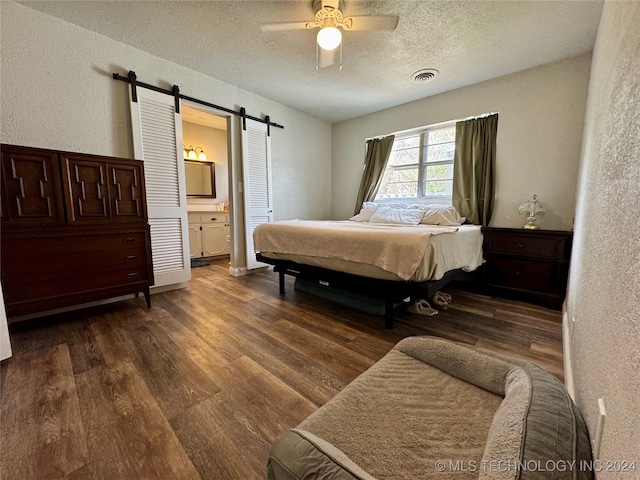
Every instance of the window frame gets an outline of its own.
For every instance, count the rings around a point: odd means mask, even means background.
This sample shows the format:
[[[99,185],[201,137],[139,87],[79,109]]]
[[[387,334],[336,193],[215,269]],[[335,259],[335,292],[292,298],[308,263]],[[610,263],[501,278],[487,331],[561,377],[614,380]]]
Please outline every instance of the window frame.
[[[414,201],[419,202],[424,200],[433,201],[446,201],[451,202],[452,195],[443,196],[425,195],[425,187],[428,180],[425,176],[426,174],[426,167],[445,165],[451,165],[453,168],[455,157],[455,136],[453,142],[443,142],[431,144],[425,144],[426,135],[431,131],[440,130],[452,127],[455,129],[455,125],[457,121],[450,121],[404,132],[397,134],[394,140],[394,144],[398,141],[413,137],[419,136],[419,143],[418,147],[407,147],[400,150],[419,149],[417,166],[418,170],[416,197],[396,197],[378,198],[377,193],[374,202],[382,203],[392,201]],[[446,144],[449,143],[454,143],[454,157],[450,160],[442,160],[431,162],[427,162],[429,147]],[[411,164],[395,166],[387,164],[382,174],[383,178],[389,169],[396,170],[403,170],[415,168],[417,164]]]

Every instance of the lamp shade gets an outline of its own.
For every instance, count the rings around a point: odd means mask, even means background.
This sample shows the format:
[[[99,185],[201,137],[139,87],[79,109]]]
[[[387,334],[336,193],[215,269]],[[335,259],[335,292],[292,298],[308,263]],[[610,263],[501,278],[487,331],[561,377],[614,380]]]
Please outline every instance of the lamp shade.
[[[340,45],[342,39],[342,35],[339,29],[335,27],[325,27],[321,28],[317,35],[317,42],[320,47],[321,48],[329,51],[333,50]]]

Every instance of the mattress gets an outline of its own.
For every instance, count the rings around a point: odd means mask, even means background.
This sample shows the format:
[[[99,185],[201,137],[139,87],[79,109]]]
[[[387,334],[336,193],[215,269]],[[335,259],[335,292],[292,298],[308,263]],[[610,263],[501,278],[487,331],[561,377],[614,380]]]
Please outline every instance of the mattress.
[[[403,278],[379,266],[374,258],[368,263],[357,261],[351,261],[338,258],[328,258],[316,255],[295,254],[269,251],[259,251],[262,255],[268,258],[280,260],[287,260],[302,264],[309,265],[371,278],[399,281],[406,280],[418,282],[437,280],[441,279],[447,271],[459,269],[466,271],[472,271],[476,269],[483,263],[482,250],[482,238],[481,227],[476,225],[463,225],[437,235],[431,235],[426,243],[424,255],[412,274],[407,278]]]

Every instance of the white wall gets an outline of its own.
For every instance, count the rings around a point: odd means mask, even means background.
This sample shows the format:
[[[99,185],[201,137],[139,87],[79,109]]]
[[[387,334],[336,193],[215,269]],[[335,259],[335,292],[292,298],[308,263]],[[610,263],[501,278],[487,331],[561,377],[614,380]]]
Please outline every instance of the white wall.
[[[268,114],[272,120],[285,126],[284,130],[272,128],[274,215],[276,219],[295,218],[328,218],[330,214],[331,127],[326,122],[212,78],[16,3],[1,1],[1,26],[2,88],[0,94],[1,142],[113,156],[133,157],[127,84],[112,80],[111,73],[116,72],[125,75],[128,70],[135,70],[139,81],[168,88],[176,83],[184,94],[229,108],[245,107],[248,114],[258,117]]]
[[[12,353],[9,334],[8,329],[8,325],[2,289],[0,283],[0,361],[10,357]]]
[[[598,398],[604,398],[607,415],[604,426],[600,459],[635,461],[640,469],[640,225],[638,218],[640,174],[640,14],[640,2],[605,2],[595,47],[589,91],[577,207],[575,235],[566,310],[570,320],[576,318],[569,341],[576,402],[586,419],[588,426],[593,435],[596,422]],[[640,472],[603,472],[598,476],[603,479],[637,479]]]
[[[227,133],[226,131],[203,125],[183,121],[183,135],[184,143],[187,148],[199,146],[204,150],[208,161],[213,161],[215,164],[215,177],[216,199],[188,198],[187,200],[189,204],[213,204],[221,202],[229,202],[228,148],[227,143]]]
[[[491,225],[519,227],[525,223],[524,218],[517,213],[518,206],[534,193],[547,206],[548,213],[539,223],[543,229],[572,229],[574,211],[575,191],[591,55],[587,54],[484,82],[339,123],[333,125],[332,188],[332,216],[339,220],[353,215],[364,159],[364,147],[366,138],[491,112],[499,112],[497,147],[497,176],[496,203]],[[440,77],[435,81],[446,82],[446,78]]]

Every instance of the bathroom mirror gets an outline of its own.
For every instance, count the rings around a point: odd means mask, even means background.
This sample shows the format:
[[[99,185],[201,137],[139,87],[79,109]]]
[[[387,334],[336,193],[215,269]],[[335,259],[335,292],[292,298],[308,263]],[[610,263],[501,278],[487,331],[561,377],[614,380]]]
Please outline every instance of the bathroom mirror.
[[[214,162],[191,160],[184,159],[185,166],[186,192],[187,196],[192,197],[216,198],[215,183],[215,166]]]

